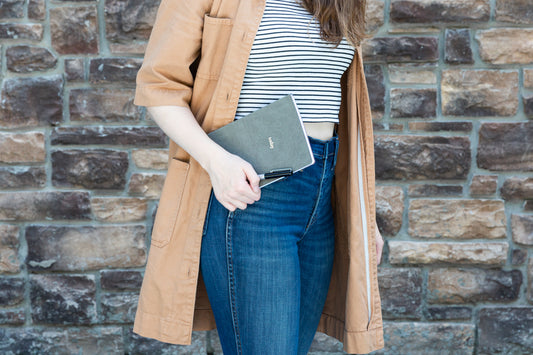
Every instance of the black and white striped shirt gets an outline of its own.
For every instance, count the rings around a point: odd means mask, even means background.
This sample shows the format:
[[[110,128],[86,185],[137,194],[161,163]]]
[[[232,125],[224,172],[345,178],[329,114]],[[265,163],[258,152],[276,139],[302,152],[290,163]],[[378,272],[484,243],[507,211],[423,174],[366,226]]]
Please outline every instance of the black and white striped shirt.
[[[332,43],[323,41],[320,37],[320,29],[318,21],[305,9],[294,0],[266,0],[266,5],[261,22],[252,46],[240,95],[235,119],[238,119],[292,92],[304,123],[322,121],[337,122],[341,98],[340,78],[351,62],[354,54],[354,48],[344,38],[336,49]]]

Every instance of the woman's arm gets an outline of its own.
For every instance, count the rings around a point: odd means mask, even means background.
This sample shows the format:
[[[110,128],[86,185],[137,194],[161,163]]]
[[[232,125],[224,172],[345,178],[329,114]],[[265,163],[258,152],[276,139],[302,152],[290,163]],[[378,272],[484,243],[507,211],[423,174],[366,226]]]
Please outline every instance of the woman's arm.
[[[147,108],[154,120],[166,135],[192,156],[209,173],[215,196],[222,205],[232,212],[237,208],[245,209],[247,204],[251,204],[260,199],[259,178],[252,165],[236,155],[229,153],[213,141],[209,137],[199,125],[188,106],[151,106]]]

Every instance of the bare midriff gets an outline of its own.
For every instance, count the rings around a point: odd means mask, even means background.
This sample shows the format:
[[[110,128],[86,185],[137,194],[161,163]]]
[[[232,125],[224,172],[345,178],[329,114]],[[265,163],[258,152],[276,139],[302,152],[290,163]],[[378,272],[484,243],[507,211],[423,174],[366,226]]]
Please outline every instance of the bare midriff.
[[[307,135],[317,139],[324,140],[328,140],[333,136],[335,123],[333,122],[304,122],[304,127],[306,131]]]

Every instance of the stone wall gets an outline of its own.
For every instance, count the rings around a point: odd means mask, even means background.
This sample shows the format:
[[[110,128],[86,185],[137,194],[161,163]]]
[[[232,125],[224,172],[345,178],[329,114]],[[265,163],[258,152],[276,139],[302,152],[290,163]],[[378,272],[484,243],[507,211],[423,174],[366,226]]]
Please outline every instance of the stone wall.
[[[386,354],[500,354],[533,352],[533,178],[533,3],[529,0],[369,0],[368,29],[374,36],[364,43],[364,55],[374,117],[378,223],[386,243],[379,273],[385,331]],[[190,347],[168,345],[132,335],[131,328],[149,244],[150,232],[166,170],[168,139],[141,107],[132,105],[136,76],[160,1],[106,0],[69,1],[53,0],[1,0],[0,7],[1,92],[0,115],[0,353],[169,354],[221,353],[215,332],[197,332]],[[312,352],[341,354],[341,343],[317,333]]]

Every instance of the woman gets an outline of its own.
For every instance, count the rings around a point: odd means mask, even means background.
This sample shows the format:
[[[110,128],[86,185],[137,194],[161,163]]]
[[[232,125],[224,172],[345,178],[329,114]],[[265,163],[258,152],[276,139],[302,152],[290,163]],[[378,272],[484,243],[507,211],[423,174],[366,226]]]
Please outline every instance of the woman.
[[[228,354],[306,354],[317,329],[342,340],[347,352],[369,352],[383,347],[381,314],[376,267],[379,262],[383,242],[375,223],[372,131],[359,47],[364,17],[364,1],[334,0],[196,0],[162,0],[137,80],[135,104],[146,106],[156,122],[171,139],[168,170],[152,234],[150,252],[134,327],[135,333],[173,343],[190,344],[191,331],[217,327],[224,352]],[[290,92],[295,96],[316,160],[314,165],[260,190],[258,175],[249,163],[226,151],[209,139],[206,133],[242,116]]]

